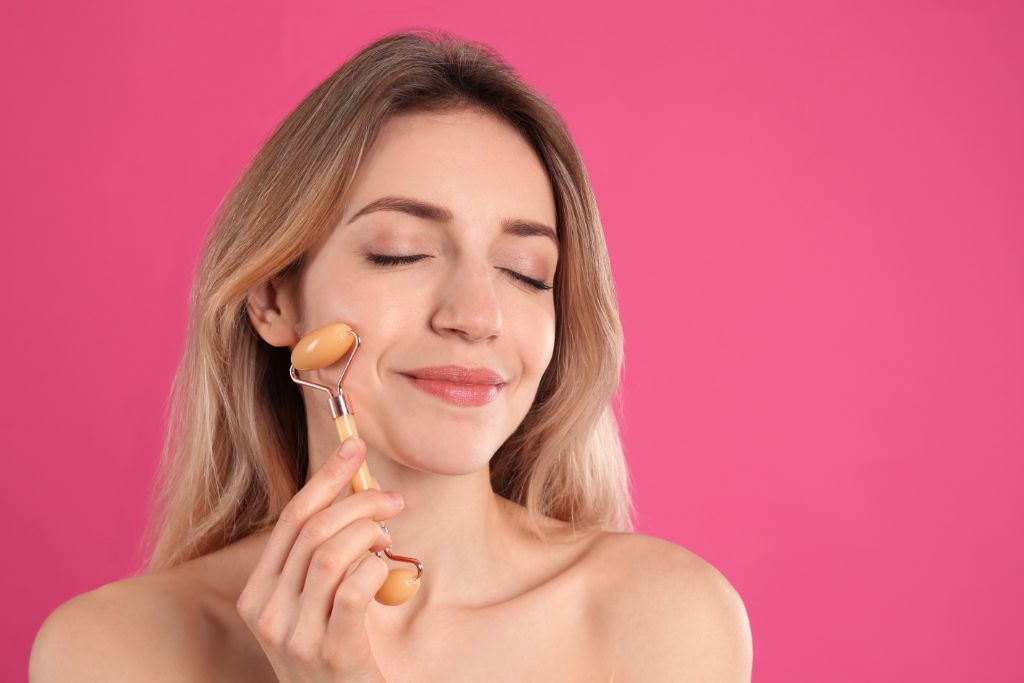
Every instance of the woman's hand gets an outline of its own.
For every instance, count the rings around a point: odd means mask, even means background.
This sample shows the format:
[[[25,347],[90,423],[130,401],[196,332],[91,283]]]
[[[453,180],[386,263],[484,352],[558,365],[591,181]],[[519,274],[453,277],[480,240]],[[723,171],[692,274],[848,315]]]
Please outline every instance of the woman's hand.
[[[284,508],[237,602],[237,609],[263,648],[281,683],[306,683],[315,681],[380,683],[385,680],[373,657],[365,626],[367,606],[388,576],[389,569],[384,560],[366,551],[381,551],[392,542],[375,520],[389,519],[401,509],[402,503],[392,501],[384,492],[374,489],[353,493],[332,504],[335,498],[352,480],[365,457],[365,441],[351,436],[336,450]]]

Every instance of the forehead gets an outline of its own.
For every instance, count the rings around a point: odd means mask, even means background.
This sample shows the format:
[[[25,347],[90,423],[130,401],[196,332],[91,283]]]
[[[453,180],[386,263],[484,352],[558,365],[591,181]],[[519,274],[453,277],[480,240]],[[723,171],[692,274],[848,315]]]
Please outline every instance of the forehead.
[[[556,211],[553,190],[543,163],[526,139],[512,126],[494,115],[476,110],[467,109],[451,112],[419,112],[394,116],[386,122],[364,158],[349,193],[345,214],[348,218],[363,205],[384,195],[411,196],[450,207],[458,219],[488,220],[497,217],[512,216],[554,224]]]

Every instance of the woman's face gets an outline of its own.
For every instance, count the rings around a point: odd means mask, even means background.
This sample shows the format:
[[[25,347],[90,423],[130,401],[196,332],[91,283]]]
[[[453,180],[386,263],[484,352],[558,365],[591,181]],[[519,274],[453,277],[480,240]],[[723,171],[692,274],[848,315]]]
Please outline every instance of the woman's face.
[[[552,286],[559,255],[557,241],[522,226],[555,228],[556,212],[553,192],[542,161],[513,127],[490,115],[469,109],[451,113],[416,113],[390,118],[369,151],[345,200],[343,219],[312,254],[299,291],[304,318],[300,335],[327,324],[346,322],[360,334],[361,345],[344,380],[359,430],[370,448],[410,468],[446,474],[465,474],[481,469],[526,416],[553,353],[555,327],[553,289],[537,289],[519,276]],[[421,390],[403,372],[442,365],[491,368],[506,382],[492,400],[480,406],[456,405]],[[321,383],[337,384],[343,361],[319,373]],[[422,258],[397,265],[383,265],[370,259],[379,255]],[[385,198],[408,200],[403,211],[399,201],[373,211],[372,205]],[[332,431],[326,404],[321,411],[326,430]],[[412,200],[438,208],[434,210],[413,207]],[[314,392],[314,405],[322,404],[323,392]]]

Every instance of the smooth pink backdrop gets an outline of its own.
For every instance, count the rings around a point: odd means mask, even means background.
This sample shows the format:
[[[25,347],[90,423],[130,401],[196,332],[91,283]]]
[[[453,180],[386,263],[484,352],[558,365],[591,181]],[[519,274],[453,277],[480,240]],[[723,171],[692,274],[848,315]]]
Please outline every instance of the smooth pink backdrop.
[[[51,609],[72,596],[135,572],[171,373],[182,349],[188,291],[200,241],[220,200],[272,128],[317,84],[363,45],[390,30],[417,26],[440,27],[492,45],[561,110],[587,162],[606,229],[626,331],[624,438],[636,489],[639,531],[683,544],[719,568],[743,596],[752,622],[756,681],[1020,681],[1024,418],[1023,6],[1013,2],[730,2],[603,5],[530,1],[488,8],[466,1],[377,3],[5,2],[2,32],[5,299],[3,426],[4,617],[1,680],[22,680],[34,632]]]

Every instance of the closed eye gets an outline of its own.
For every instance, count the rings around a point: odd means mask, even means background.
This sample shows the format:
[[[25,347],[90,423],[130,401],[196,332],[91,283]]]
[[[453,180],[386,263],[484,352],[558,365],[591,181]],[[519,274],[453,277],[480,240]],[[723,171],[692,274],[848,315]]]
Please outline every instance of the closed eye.
[[[367,254],[367,260],[375,265],[385,267],[414,263],[428,257],[427,255],[398,256],[379,254]],[[503,270],[516,279],[540,291],[551,290],[553,286],[511,270],[503,268]]]

